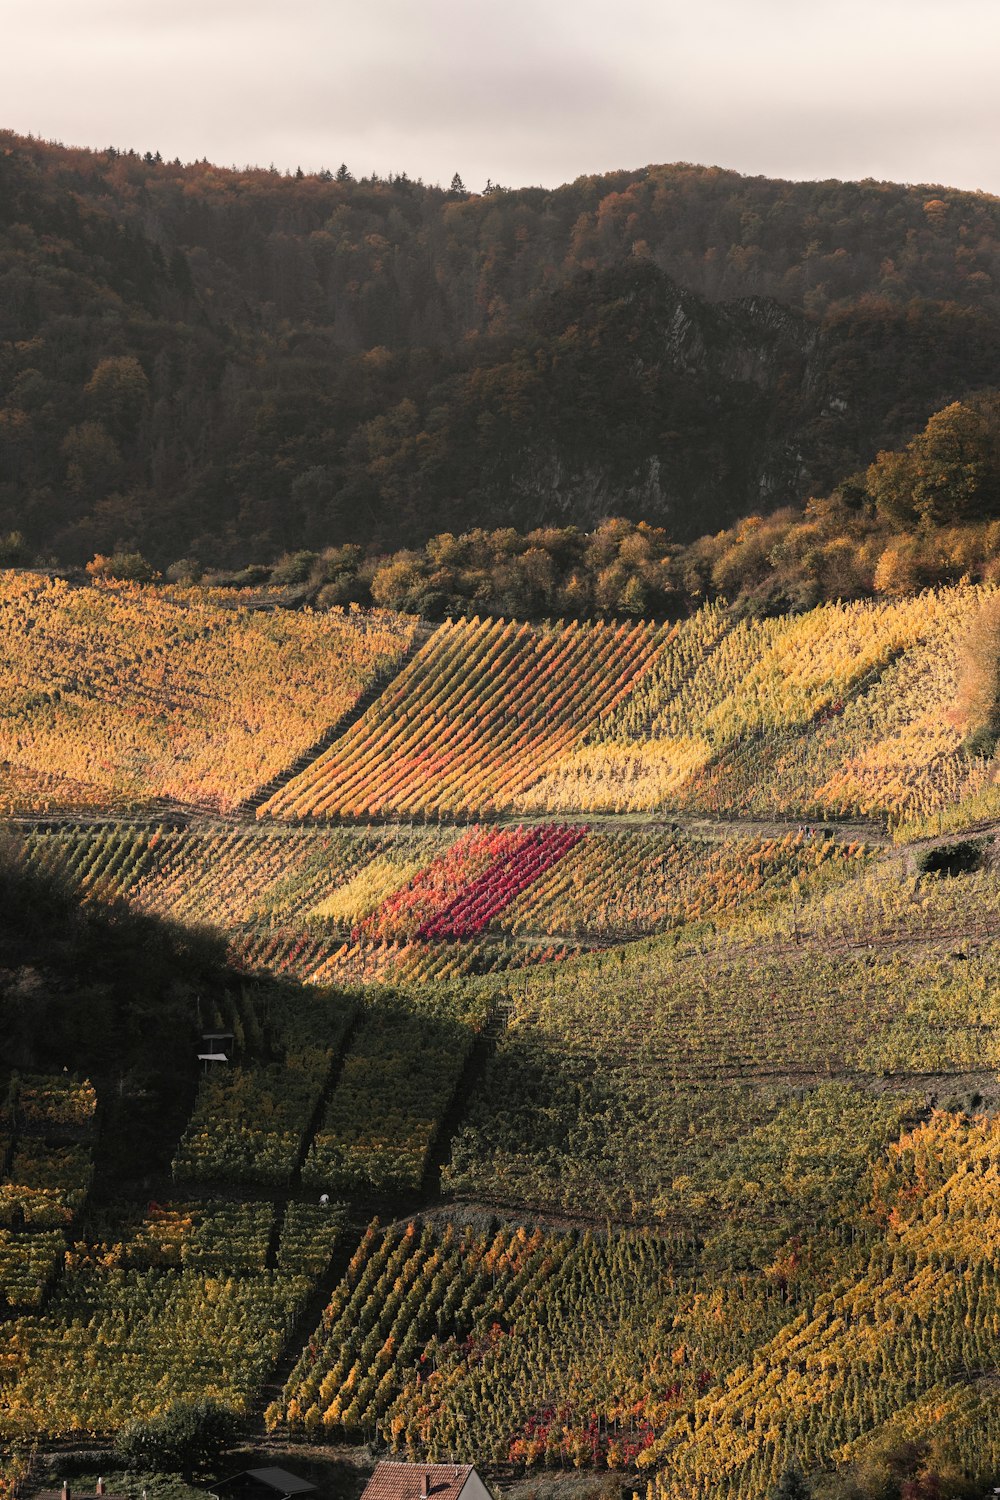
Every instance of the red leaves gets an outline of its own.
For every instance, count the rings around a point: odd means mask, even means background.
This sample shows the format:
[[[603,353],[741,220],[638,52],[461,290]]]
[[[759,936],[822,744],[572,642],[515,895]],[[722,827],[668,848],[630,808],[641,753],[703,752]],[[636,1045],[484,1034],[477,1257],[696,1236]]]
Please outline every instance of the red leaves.
[[[444,908],[421,924],[416,935],[421,940],[447,941],[473,937],[483,932],[495,917],[584,837],[587,829],[551,825],[517,831],[516,840],[474,880],[458,892]]]
[[[582,1415],[569,1405],[546,1405],[531,1415],[508,1444],[508,1462],[528,1465],[551,1455],[576,1464],[584,1460],[596,1466],[619,1467],[634,1463],[641,1452],[652,1446],[657,1435],[653,1425],[641,1412],[640,1402],[636,1412],[638,1419],[630,1421],[628,1428],[593,1411]]]

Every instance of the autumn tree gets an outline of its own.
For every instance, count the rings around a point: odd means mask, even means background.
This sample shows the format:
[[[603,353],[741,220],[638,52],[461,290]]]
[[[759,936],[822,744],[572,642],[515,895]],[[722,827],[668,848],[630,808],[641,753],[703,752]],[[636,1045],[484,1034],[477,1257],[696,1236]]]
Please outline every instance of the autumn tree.
[[[86,572],[96,582],[130,581],[135,582],[150,582],[157,576],[151,566],[141,553],[121,551],[108,556],[98,553],[86,566]]]
[[[918,521],[930,527],[1000,515],[1000,412],[996,400],[982,403],[954,402],[932,416],[923,430],[901,451],[880,453],[867,472],[867,487],[881,517],[895,525],[906,525]]]
[[[1000,470],[996,423],[997,416],[965,402],[955,402],[931,417],[924,430],[911,445],[916,463],[915,505],[921,520],[935,525],[996,515],[1000,509]]]
[[[85,388],[94,415],[112,434],[120,439],[128,438],[133,435],[147,404],[149,395],[149,382],[141,364],[133,355],[106,357],[97,364]]]
[[[874,575],[874,589],[878,593],[899,597],[913,592],[920,586],[919,548],[914,538],[903,536],[896,539],[887,546],[879,558]]]

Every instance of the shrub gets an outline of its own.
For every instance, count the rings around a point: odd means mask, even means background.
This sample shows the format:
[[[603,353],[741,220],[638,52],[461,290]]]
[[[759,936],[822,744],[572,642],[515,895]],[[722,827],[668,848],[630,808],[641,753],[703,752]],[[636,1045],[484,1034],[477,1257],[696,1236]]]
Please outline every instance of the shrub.
[[[98,553],[86,566],[86,571],[94,580],[146,582],[152,581],[156,575],[153,568],[140,552],[117,552],[110,556]]]
[[[981,840],[963,840],[927,849],[917,857],[917,869],[919,874],[935,874],[955,876],[976,870],[982,865],[986,848]]]
[[[115,1440],[114,1455],[127,1469],[177,1472],[188,1478],[199,1472],[212,1469],[237,1436],[238,1418],[232,1409],[212,1400],[176,1401],[160,1415],[131,1422],[122,1429]]]

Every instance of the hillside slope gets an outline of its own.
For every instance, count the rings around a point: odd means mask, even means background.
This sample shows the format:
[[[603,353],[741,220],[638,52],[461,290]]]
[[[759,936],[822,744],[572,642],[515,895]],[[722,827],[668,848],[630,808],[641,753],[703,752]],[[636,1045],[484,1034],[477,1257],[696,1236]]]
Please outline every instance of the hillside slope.
[[[1000,1278],[997,1267],[1000,849],[991,762],[964,749],[954,690],[963,638],[989,590],[964,587],[881,604],[827,605],[796,618],[740,622],[713,605],[674,628],[463,622],[412,639],[412,621],[376,617],[390,681],[366,702],[365,615],[274,617],[241,611],[239,598],[136,588],[79,590],[8,578],[21,675],[0,702],[19,813],[0,854],[0,1030],[0,1440],[101,1455],[126,1420],[207,1395],[231,1407],[253,1452],[330,1442],[425,1459],[475,1459],[505,1485],[541,1468],[575,1468],[659,1500],[725,1495],[764,1500],[803,1470],[818,1500],[962,1500],[1000,1478]],[[86,817],[36,801],[40,726],[71,731],[93,756],[153,732],[160,710],[136,689],[163,678],[178,695],[177,724],[228,787],[253,731],[221,706],[290,693],[305,725],[350,697],[349,723],[266,803],[221,814],[163,800],[156,760],[136,809],[116,810],[98,784]],[[91,621],[87,681],[51,688],[82,619]],[[212,649],[225,646],[208,708],[194,693]],[[960,832],[907,842],[917,814]],[[561,803],[556,819],[518,807],[532,793]]]
[[[684,539],[750,510],[798,501],[831,485],[914,432],[933,411],[967,392],[1000,384],[1000,207],[986,195],[875,183],[787,183],[676,164],[582,179],[559,189],[454,195],[400,178],[359,182],[167,163],[133,154],[75,151],[6,134],[0,154],[0,465],[0,529],[21,531],[28,549],[71,563],[117,547],[140,547],[160,566],[193,555],[207,565],[267,560],[286,548],[364,541],[390,548],[477,525],[591,523],[608,512],[663,523]]]

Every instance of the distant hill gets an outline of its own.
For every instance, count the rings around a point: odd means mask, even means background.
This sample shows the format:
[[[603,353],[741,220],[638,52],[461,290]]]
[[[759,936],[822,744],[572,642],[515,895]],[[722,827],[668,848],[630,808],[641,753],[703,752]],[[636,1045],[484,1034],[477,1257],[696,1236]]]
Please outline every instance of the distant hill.
[[[102,551],[138,548],[161,568],[183,556],[226,566],[354,540],[386,551],[473,526],[591,525],[608,513],[651,521],[684,541],[754,510],[799,502],[904,442],[947,402],[1000,383],[1000,200],[981,194],[879,183],[787,183],[679,163],[582,179],[555,190],[529,188],[473,196],[409,181],[238,171],[115,152],[73,150],[3,134],[0,153],[0,531],[19,531],[29,552],[73,564]]]

